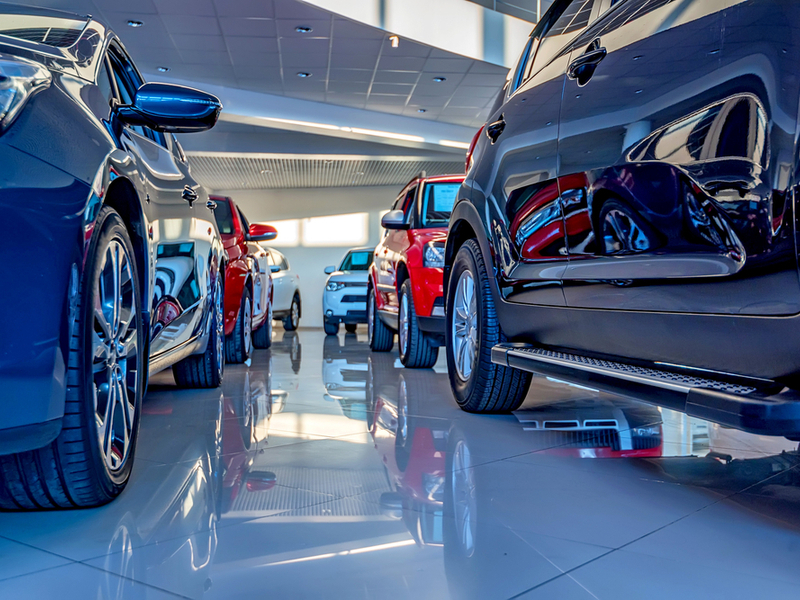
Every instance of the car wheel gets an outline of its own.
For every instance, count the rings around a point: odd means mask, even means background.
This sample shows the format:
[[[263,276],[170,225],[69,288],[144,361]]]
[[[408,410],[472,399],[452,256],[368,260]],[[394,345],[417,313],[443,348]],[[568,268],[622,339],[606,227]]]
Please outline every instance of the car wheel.
[[[63,429],[58,437],[46,447],[32,451],[0,457],[0,508],[7,510],[27,510],[99,506],[113,500],[124,488],[130,476],[138,433],[144,382],[145,349],[145,333],[141,315],[142,300],[133,248],[125,225],[118,213],[107,206],[100,211],[90,242],[82,282],[74,284],[78,293],[76,320],[70,333]]]
[[[300,303],[299,298],[296,294],[292,300],[289,314],[283,320],[283,326],[286,331],[294,331],[299,327],[300,311]]]
[[[371,350],[377,352],[387,352],[392,349],[394,342],[394,334],[383,322],[378,315],[374,290],[371,286],[368,293],[367,310],[368,339]]]
[[[268,313],[262,326],[253,332],[253,344],[255,348],[262,349],[270,348],[272,344],[273,323],[272,304],[270,301],[268,308]]]
[[[223,288],[221,282],[223,274],[219,273],[215,284],[213,293],[210,320],[210,329],[206,351],[200,355],[189,356],[173,366],[173,372],[177,386],[184,388],[214,388],[221,385],[224,372],[224,321],[222,304],[223,300]]]
[[[357,331],[357,324],[353,323],[347,323],[349,324],[345,324],[345,329],[347,333],[356,333]]]
[[[226,358],[227,362],[237,364],[243,363],[250,357],[252,350],[252,301],[250,291],[245,287],[242,296],[240,309],[234,329],[230,336],[226,336]]]
[[[324,322],[324,330],[327,335],[332,336],[337,335],[339,330],[339,323]]]
[[[500,326],[482,253],[476,240],[468,240],[458,251],[451,272],[447,295],[446,350],[449,378],[456,401],[462,409],[468,412],[494,413],[515,410],[522,404],[530,385],[531,375],[522,371],[492,363],[491,358],[492,347],[506,340]]]
[[[411,280],[407,279],[401,286],[399,304],[399,317],[398,342],[401,361],[406,368],[430,368],[435,364],[438,357],[438,347],[433,346],[428,336],[419,328],[413,298]]]

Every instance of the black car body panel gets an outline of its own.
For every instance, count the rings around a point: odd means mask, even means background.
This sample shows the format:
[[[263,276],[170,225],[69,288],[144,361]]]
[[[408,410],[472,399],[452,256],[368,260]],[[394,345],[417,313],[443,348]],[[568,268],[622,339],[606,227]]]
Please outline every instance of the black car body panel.
[[[577,30],[562,22],[559,34],[547,39],[547,14],[532,35],[545,31],[546,44],[532,43],[532,58],[512,71],[498,107],[487,122],[504,121],[496,140],[481,135],[451,220],[446,259],[449,268],[463,239],[476,237],[491,269],[492,290],[503,330],[509,339],[582,353],[791,382],[800,370],[800,281],[798,277],[795,200],[798,164],[798,100],[800,96],[800,48],[796,44],[800,4],[778,0],[706,0],[702,1],[626,0],[618,2],[555,2],[550,15],[566,7]],[[586,23],[577,23],[580,10],[589,16]]]
[[[84,22],[67,48],[36,42],[34,31],[5,31],[0,21],[0,58],[44,67],[50,75],[50,83],[31,97],[8,127],[0,132],[0,253],[0,307],[0,443],[8,432],[9,444],[0,444],[0,455],[44,446],[58,435],[64,407],[70,334],[75,321],[77,293],[95,220],[104,204],[113,207],[126,223],[137,260],[143,300],[143,320],[149,332],[150,373],[170,366],[185,356],[204,352],[209,331],[213,289],[227,260],[205,192],[192,177],[182,151],[173,135],[122,123],[112,108],[112,101],[124,104],[143,82],[118,38],[97,21],[64,13],[0,4],[0,15],[33,14],[52,21],[57,30],[59,21]],[[108,74],[116,69],[124,79],[115,84]]]

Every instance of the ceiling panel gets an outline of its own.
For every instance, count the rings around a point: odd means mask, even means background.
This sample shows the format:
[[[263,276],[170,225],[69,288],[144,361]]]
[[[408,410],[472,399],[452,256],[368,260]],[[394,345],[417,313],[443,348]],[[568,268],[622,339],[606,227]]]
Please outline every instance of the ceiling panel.
[[[387,156],[383,157],[359,157],[262,154],[258,155],[211,153],[188,153],[193,177],[210,190],[267,189],[312,188],[394,185],[403,185],[424,169],[429,176],[462,172],[464,167],[462,159],[449,161],[432,159]]]
[[[169,77],[190,81],[201,87],[205,83],[226,85],[237,88],[362,108],[367,104],[371,109],[464,125],[467,116],[440,108],[477,108],[490,102],[505,81],[507,69],[401,38],[398,47],[393,47],[389,32],[347,19],[298,0],[110,0],[18,0],[26,4],[85,10],[110,23],[120,36],[141,70],[156,79],[158,67],[169,67]],[[143,27],[131,28],[126,25],[129,19],[143,21]],[[477,112],[469,126],[481,126],[482,115]],[[297,26],[312,27],[312,31],[304,34],[296,31]],[[297,78],[298,71],[312,73],[308,79]],[[433,82],[435,76],[447,77],[444,83]],[[361,85],[348,86],[346,82],[357,82]]]

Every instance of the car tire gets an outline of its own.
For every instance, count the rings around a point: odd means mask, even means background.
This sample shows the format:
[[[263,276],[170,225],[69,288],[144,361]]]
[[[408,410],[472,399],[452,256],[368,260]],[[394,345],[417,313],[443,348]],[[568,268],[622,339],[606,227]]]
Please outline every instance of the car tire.
[[[271,347],[272,343],[273,325],[272,304],[270,301],[268,309],[268,313],[264,322],[258,329],[253,332],[253,347],[260,349],[267,349]]]
[[[376,297],[373,289],[371,285],[368,292],[367,309],[368,338],[370,349],[375,352],[387,352],[391,350],[394,344],[394,333],[383,322],[380,318],[377,312]]]
[[[507,340],[501,329],[495,307],[487,271],[480,248],[476,240],[472,239],[466,241],[457,252],[451,271],[447,294],[446,351],[449,378],[452,390],[458,405],[467,412],[484,413],[502,413],[518,409],[524,400],[531,382],[531,374],[516,369],[491,363],[491,351],[495,345]],[[457,335],[456,326],[462,332]]]
[[[338,334],[339,328],[339,323],[324,322],[324,329],[325,333],[329,336],[334,336]]]
[[[173,365],[173,373],[177,386],[184,388],[215,388],[221,385],[224,373],[224,321],[222,305],[223,299],[223,288],[221,282],[223,274],[219,272],[215,285],[209,324],[211,328],[209,334],[207,346],[203,354],[190,356]]]
[[[252,341],[253,337],[252,324],[252,300],[250,290],[245,287],[242,294],[239,312],[234,329],[230,336],[226,336],[225,344],[226,356],[226,362],[234,364],[240,364],[245,362],[250,356],[252,352]]]
[[[347,323],[349,324],[345,324],[345,331],[352,334],[357,332],[357,324],[353,323]]]
[[[142,297],[133,247],[126,227],[119,214],[107,206],[100,210],[90,241],[82,281],[73,280],[77,299],[74,324],[69,333],[69,353],[67,357],[65,406],[61,433],[53,442],[41,449],[0,457],[0,510],[20,510],[90,507],[106,504],[120,494],[128,482],[133,463],[140,419],[145,372],[145,348],[146,334],[142,320]],[[105,307],[98,313],[95,306]]]
[[[300,301],[299,296],[295,294],[292,301],[289,313],[283,320],[283,326],[286,331],[294,331],[299,327],[300,311]]]
[[[413,297],[411,279],[406,279],[401,286],[399,302],[400,306],[398,321],[399,328],[398,333],[398,343],[401,362],[408,368],[430,368],[435,364],[438,357],[438,347],[432,345],[431,341],[424,331],[419,328]]]

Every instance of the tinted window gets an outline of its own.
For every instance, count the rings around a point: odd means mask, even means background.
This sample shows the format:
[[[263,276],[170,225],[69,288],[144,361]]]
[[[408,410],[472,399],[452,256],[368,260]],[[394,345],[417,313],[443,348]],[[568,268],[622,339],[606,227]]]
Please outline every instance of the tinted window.
[[[432,183],[426,185],[424,193],[422,216],[422,227],[434,227],[447,226],[461,183]]]
[[[106,107],[110,108],[111,102],[114,98],[114,89],[111,82],[111,75],[110,75],[107,62],[105,60],[101,62],[97,80],[97,86],[101,93],[104,99]]]
[[[247,232],[248,231],[250,226],[249,222],[240,209],[237,208],[238,214],[242,225],[243,231]]]
[[[339,269],[341,271],[367,271],[372,263],[373,259],[373,255],[372,251],[349,252],[342,262]]]
[[[220,234],[233,234],[234,232],[233,218],[231,208],[229,203],[225,201],[217,201],[217,208],[213,211]]]
[[[556,22],[550,32],[548,32],[547,37],[570,33],[581,30],[588,25],[594,3],[594,0],[575,0],[569,5]]]
[[[526,78],[537,73],[543,67],[582,30],[588,26],[595,0],[575,0],[545,16],[544,20],[535,28],[531,52],[532,59],[528,59],[529,66]]]

